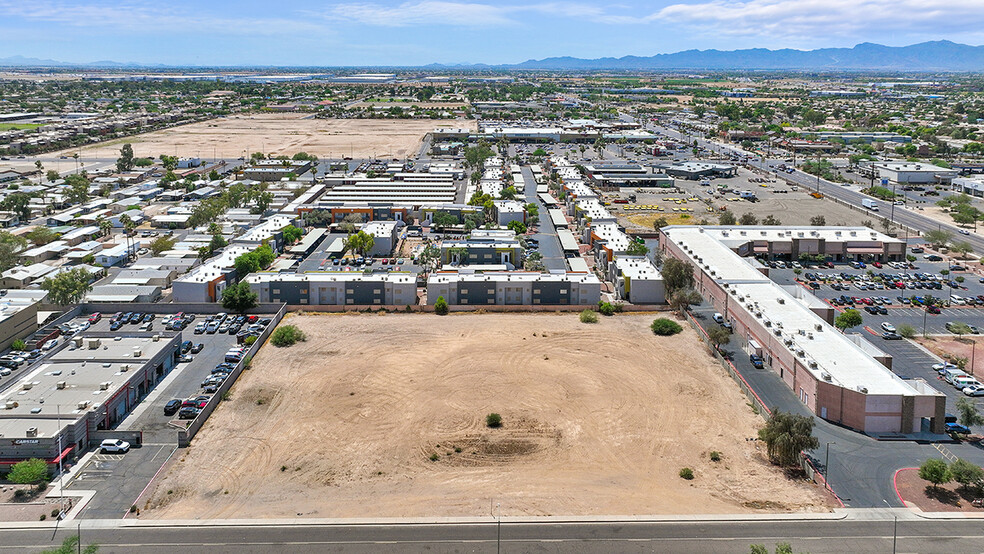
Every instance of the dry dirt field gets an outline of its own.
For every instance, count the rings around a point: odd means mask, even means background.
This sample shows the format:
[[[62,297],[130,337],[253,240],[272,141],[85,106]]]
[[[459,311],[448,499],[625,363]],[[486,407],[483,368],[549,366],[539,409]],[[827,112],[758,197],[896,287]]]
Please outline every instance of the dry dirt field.
[[[751,440],[761,423],[735,384],[705,352],[690,329],[674,337],[655,337],[648,328],[652,315],[621,315],[593,325],[580,324],[577,314],[352,315],[296,315],[286,320],[306,331],[309,340],[284,350],[266,345],[193,442],[158,484],[140,517],[156,519],[318,517],[488,516],[491,502],[501,503],[502,515],[657,514],[829,510],[820,490],[810,483],[788,480],[764,461],[762,445]],[[483,420],[490,411],[502,414],[503,428],[487,429]],[[697,478],[688,482],[677,475],[682,467],[692,467]],[[722,453],[720,463],[708,460],[712,449]]]
[[[416,156],[425,134],[439,127],[475,128],[475,122],[470,120],[413,120],[357,119],[314,119],[308,114],[252,114],[232,116],[139,135],[98,144],[83,148],[82,158],[115,158],[119,156],[120,145],[127,142],[132,144],[136,156],[156,156],[163,154],[212,158],[214,149],[216,158],[236,159],[248,151],[291,155],[302,150],[322,158],[350,156],[356,158],[366,158],[374,155],[380,158],[402,158]],[[72,152],[60,152],[53,155],[71,155]]]

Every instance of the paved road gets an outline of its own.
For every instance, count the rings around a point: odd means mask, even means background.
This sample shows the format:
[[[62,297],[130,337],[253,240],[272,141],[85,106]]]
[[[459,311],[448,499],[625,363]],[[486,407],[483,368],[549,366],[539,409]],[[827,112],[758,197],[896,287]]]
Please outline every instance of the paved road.
[[[494,521],[482,523],[325,525],[252,524],[248,525],[170,525],[133,527],[69,526],[54,534],[51,529],[26,530],[0,529],[0,540],[5,552],[34,552],[54,545],[78,531],[84,544],[99,543],[101,553],[155,553],[188,552],[232,553],[276,551],[280,553],[335,552],[364,553],[450,552],[501,553],[536,552],[578,553],[585,552],[681,552],[747,553],[751,544],[763,544],[773,548],[776,542],[790,542],[796,552],[828,553],[945,552],[950,554],[981,553],[981,520],[922,520],[903,512],[896,521],[887,509],[877,518],[827,520],[667,521],[657,522],[635,521],[550,523],[504,522],[499,528]]]
[[[543,258],[544,267],[548,270],[566,270],[567,266],[556,230],[549,215],[547,206],[541,202],[536,192],[536,182],[529,166],[523,165],[521,169],[525,184],[526,201],[537,205],[539,215],[538,232],[532,236],[539,241],[539,251]]]

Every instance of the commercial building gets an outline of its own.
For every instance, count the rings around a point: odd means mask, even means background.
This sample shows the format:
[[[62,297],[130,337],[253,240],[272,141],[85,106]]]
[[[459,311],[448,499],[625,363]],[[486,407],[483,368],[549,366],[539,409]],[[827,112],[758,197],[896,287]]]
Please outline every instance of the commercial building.
[[[416,274],[392,272],[367,274],[352,272],[311,272],[302,274],[261,272],[248,275],[244,280],[258,296],[261,303],[282,302],[292,305],[382,305],[395,306],[416,305],[417,299]]]
[[[769,260],[796,261],[802,256],[821,256],[832,261],[901,261],[905,259],[905,241],[888,236],[865,227],[839,227],[745,226],[735,227],[723,227],[713,230],[707,230],[741,256],[752,256]]]
[[[41,458],[52,464],[79,454],[108,436],[99,432],[115,428],[149,391],[166,376],[176,364],[181,340],[181,334],[166,338],[128,336],[118,338],[108,333],[90,333],[72,338],[70,344],[0,395],[0,470],[5,470],[17,462],[30,458]]]
[[[782,287],[768,278],[761,267],[755,267],[745,257],[754,254],[753,237],[741,237],[738,227],[669,226],[660,231],[659,245],[664,255],[688,262],[694,269],[695,289],[733,325],[734,333],[745,342],[747,351],[762,356],[766,366],[776,373],[811,411],[822,418],[871,435],[916,433],[923,431],[943,433],[946,397],[922,379],[903,379],[889,370],[890,358],[861,337],[842,334],[818,313],[830,309],[819,306],[816,298],[800,287]],[[801,231],[805,238],[818,228],[776,228],[797,236]],[[855,228],[853,232],[866,238],[878,234],[863,228]]]
[[[668,176],[691,180],[695,180],[712,177],[733,177],[738,172],[733,165],[701,162],[683,162],[667,166],[659,165],[653,166],[663,169]]]
[[[525,222],[526,211],[523,203],[513,200],[494,200],[493,203],[495,210],[498,225],[505,228],[510,222],[515,221],[521,223]]]
[[[472,272],[441,272],[430,274],[427,283],[427,303],[433,305],[440,296],[452,305],[486,306],[491,305],[597,305],[600,298],[601,283],[595,275],[588,273],[553,273],[497,272],[476,273]]]
[[[608,264],[609,280],[614,283],[617,298],[636,304],[661,304],[666,303],[665,288],[661,273],[646,256],[623,256],[616,258]]]
[[[929,163],[905,162],[877,162],[872,165],[880,178],[885,179],[892,183],[903,184],[928,184],[933,183],[948,184],[959,175],[959,171],[933,165]]]
[[[372,221],[363,225],[361,230],[373,237],[373,246],[366,254],[372,257],[387,257],[391,255],[395,247],[398,240],[398,229],[399,223],[396,221]]]
[[[234,265],[235,257],[253,251],[252,247],[244,245],[229,245],[214,257],[187,274],[173,281],[172,286],[172,297],[175,302],[191,302],[206,303],[215,302],[221,298],[221,294],[227,285],[234,283],[237,275]]]
[[[441,260],[444,265],[450,264],[475,266],[482,265],[495,265],[520,266],[522,261],[523,249],[514,232],[509,230],[494,230],[474,229],[467,238],[462,240],[446,240],[441,242]]]
[[[278,181],[293,176],[301,176],[311,169],[312,163],[306,160],[283,160],[270,159],[268,160],[260,160],[254,163],[252,167],[247,167],[243,172],[243,178],[258,181]]]
[[[38,305],[47,295],[47,291],[25,290],[1,290],[0,295],[0,351],[9,348],[14,341],[26,338],[38,328]]]

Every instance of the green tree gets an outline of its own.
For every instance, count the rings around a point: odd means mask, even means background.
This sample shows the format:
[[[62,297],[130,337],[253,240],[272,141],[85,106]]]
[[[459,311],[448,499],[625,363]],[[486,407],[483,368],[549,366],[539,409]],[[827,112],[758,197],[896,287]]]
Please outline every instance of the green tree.
[[[951,244],[949,248],[951,252],[957,254],[960,258],[965,259],[968,254],[972,253],[974,249],[971,243],[966,241],[959,241]]]
[[[47,463],[44,459],[32,458],[17,463],[13,465],[7,477],[9,481],[19,484],[28,484],[35,485],[47,480],[49,473]]]
[[[65,179],[66,187],[65,196],[68,201],[72,203],[85,203],[89,198],[89,191],[90,181],[84,176],[80,174],[69,175]]]
[[[938,488],[939,485],[947,483],[952,480],[952,475],[946,462],[941,459],[928,459],[919,467],[919,477],[932,483],[934,488]]]
[[[164,155],[160,155],[159,158],[163,168],[167,171],[172,171],[177,168],[178,163],[178,159],[176,156]]]
[[[516,189],[512,186],[506,186],[500,191],[499,198],[506,200],[511,200],[515,199],[518,193]]]
[[[270,246],[266,244],[260,246],[254,251],[257,256],[257,260],[261,268],[264,269],[268,268],[276,258],[276,255]]]
[[[938,249],[945,247],[952,240],[954,235],[950,232],[945,230],[931,230],[924,233],[924,239],[935,248]]]
[[[11,343],[11,349],[17,351],[23,351],[27,350],[27,346],[26,342],[21,339],[17,339]]]
[[[528,203],[525,205],[526,217],[530,220],[537,220],[539,216],[538,206],[534,203]]]
[[[53,170],[48,170],[46,176],[47,180],[52,183],[60,179],[60,175],[57,171]]]
[[[518,235],[526,234],[527,228],[525,224],[517,220],[514,220],[507,223],[507,229],[511,230]]]
[[[981,467],[962,459],[957,459],[950,465],[949,469],[954,481],[961,484],[966,490],[972,488],[980,490],[984,481],[984,471]]]
[[[238,283],[227,287],[223,290],[221,301],[223,308],[236,313],[244,314],[249,310],[258,306],[258,294],[252,290],[248,282],[244,281]]]
[[[741,216],[739,220],[739,224],[744,225],[758,225],[759,221],[757,217],[750,213],[746,213]]]
[[[12,211],[17,214],[22,223],[29,223],[31,216],[30,202],[31,198],[28,194],[21,192],[16,192],[7,196],[0,204],[4,210]]]
[[[117,172],[122,173],[131,171],[134,167],[134,154],[132,146],[130,143],[124,143],[120,152],[120,157],[117,159],[116,164]]]
[[[374,240],[373,236],[363,231],[359,231],[346,239],[344,244],[346,249],[354,252],[360,256],[364,256],[367,252],[371,251],[374,245]]]
[[[47,292],[48,299],[51,303],[62,306],[79,303],[92,288],[91,282],[92,276],[88,271],[82,268],[75,268],[60,273],[54,277],[48,277],[41,283],[41,288]]]
[[[541,272],[545,270],[545,266],[543,262],[543,256],[538,252],[531,252],[524,260],[524,268],[526,271],[537,272]]]
[[[861,325],[863,323],[863,319],[861,315],[857,310],[851,309],[847,309],[835,318],[835,326],[843,332],[847,329]]]
[[[247,252],[236,257],[234,261],[234,266],[240,279],[242,279],[247,275],[259,271],[261,267],[258,256],[255,252]]]
[[[815,422],[813,416],[804,416],[780,411],[778,408],[774,408],[771,415],[764,428],[759,430],[759,438],[766,443],[768,456],[771,462],[784,467],[797,465],[800,459],[800,453],[804,450],[811,450],[819,447],[819,440],[812,435]]]
[[[161,253],[172,249],[176,243],[176,239],[168,236],[159,236],[152,241],[149,245],[150,250],[154,256],[159,256]]]
[[[959,418],[959,424],[966,426],[975,426],[984,425],[984,417],[979,412],[974,402],[967,398],[960,398],[956,403],[956,407],[960,415]]]
[[[916,333],[916,329],[912,325],[906,324],[900,324],[897,329],[898,334],[905,338],[910,339],[915,337]]]
[[[432,222],[435,228],[443,231],[446,228],[458,225],[459,221],[457,217],[445,211],[438,211],[433,214]]]
[[[439,296],[435,302],[434,307],[436,315],[444,315],[448,314],[449,310],[448,304],[443,296]]]
[[[598,322],[598,317],[597,312],[591,309],[585,309],[580,313],[579,317],[580,323],[592,324]]]
[[[626,252],[627,255],[634,256],[644,256],[649,253],[649,249],[642,241],[632,240],[628,246]]]
[[[719,325],[715,325],[707,328],[708,342],[716,349],[720,349],[721,346],[730,342],[731,336],[731,332],[727,329]]]
[[[730,210],[726,210],[719,215],[719,225],[734,225],[738,222],[735,216]]]
[[[669,297],[669,305],[675,310],[682,315],[692,305],[700,304],[703,300],[699,293],[691,289],[676,289]]]
[[[57,239],[59,235],[47,227],[43,227],[37,226],[29,232],[24,235],[30,241],[37,246],[42,246],[50,243]]]
[[[290,225],[282,229],[284,239],[287,244],[293,244],[297,242],[303,235],[303,230],[300,228],[293,225]]]
[[[692,265],[688,262],[669,257],[663,264],[661,271],[664,281],[664,285],[667,293],[670,294],[678,290],[685,289],[691,289],[694,285],[694,271]]]

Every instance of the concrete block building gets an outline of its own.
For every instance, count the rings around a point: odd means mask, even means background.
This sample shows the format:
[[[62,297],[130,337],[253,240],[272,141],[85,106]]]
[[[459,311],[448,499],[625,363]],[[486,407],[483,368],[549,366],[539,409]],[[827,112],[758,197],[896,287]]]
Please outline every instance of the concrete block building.
[[[263,273],[249,274],[245,280],[258,295],[261,303],[282,302],[292,305],[329,305],[333,306],[352,305],[365,306],[380,305],[401,306],[417,304],[416,273],[392,273],[316,272],[300,274],[288,273]]]
[[[890,370],[891,359],[865,340],[843,334],[812,309],[811,303],[772,281],[744,257],[754,253],[754,236],[741,237],[738,227],[669,226],[661,230],[659,244],[664,255],[688,262],[694,267],[695,289],[733,324],[734,333],[744,341],[749,352],[762,356],[767,367],[774,371],[807,407],[819,417],[874,436],[924,432],[943,433],[946,396],[921,379],[899,377]],[[778,227],[774,231],[810,236],[813,229],[806,227]],[[873,232],[865,228],[844,228],[841,233],[854,233],[869,241]],[[757,229],[746,230],[754,235]],[[797,291],[812,298],[806,291]]]
[[[566,273],[547,274],[543,273],[511,272],[467,273],[462,272],[438,272],[429,277],[427,283],[427,304],[434,304],[438,297],[444,297],[448,304],[457,305],[596,305],[600,299],[601,283],[594,274]]]
[[[608,270],[609,280],[615,284],[615,291],[618,298],[635,304],[661,304],[666,302],[664,282],[661,273],[646,256],[619,256],[608,264]]]

